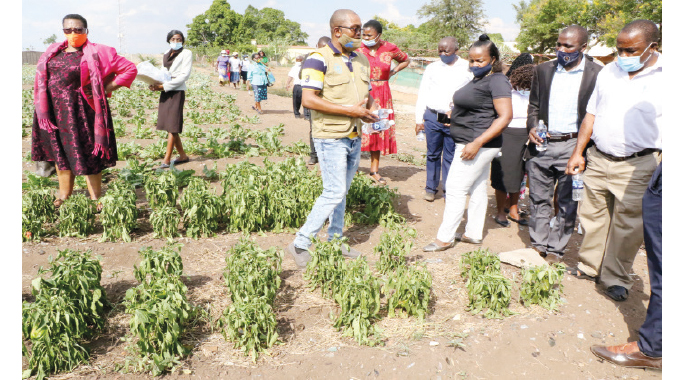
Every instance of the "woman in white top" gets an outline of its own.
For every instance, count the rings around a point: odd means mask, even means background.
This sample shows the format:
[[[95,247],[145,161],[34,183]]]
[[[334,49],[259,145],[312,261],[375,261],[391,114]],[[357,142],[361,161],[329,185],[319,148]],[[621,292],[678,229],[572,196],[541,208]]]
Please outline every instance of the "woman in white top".
[[[183,110],[185,98],[186,82],[189,78],[191,72],[193,59],[192,52],[182,48],[185,40],[183,33],[178,30],[173,30],[168,33],[166,41],[170,44],[170,49],[163,55],[163,69],[168,70],[171,76],[171,80],[157,85],[150,85],[151,91],[161,91],[158,112],[157,130],[163,130],[168,132],[168,141],[166,153],[161,168],[166,168],[170,166],[173,148],[177,149],[179,157],[172,161],[175,165],[188,162],[189,158],[183,149],[179,134],[183,128]]]
[[[513,118],[508,126],[503,132],[503,141],[501,149],[501,156],[493,159],[491,167],[491,185],[495,190],[497,206],[497,214],[493,219],[499,224],[505,227],[510,225],[509,219],[521,225],[528,225],[528,221],[520,216],[518,209],[518,203],[522,180],[525,174],[523,156],[524,148],[528,138],[528,132],[526,128],[528,103],[529,103],[529,92],[533,75],[534,64],[528,64],[514,68],[510,78],[510,82],[513,88],[511,94],[513,114]]]

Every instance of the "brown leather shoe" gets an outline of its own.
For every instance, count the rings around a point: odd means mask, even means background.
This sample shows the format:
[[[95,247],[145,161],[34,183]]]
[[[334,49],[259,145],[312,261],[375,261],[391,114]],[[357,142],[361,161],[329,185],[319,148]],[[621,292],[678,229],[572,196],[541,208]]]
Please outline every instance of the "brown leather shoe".
[[[662,370],[662,358],[649,357],[640,351],[636,342],[628,343],[616,346],[591,346],[591,352],[598,357],[611,363],[625,367],[634,368],[647,368]]]

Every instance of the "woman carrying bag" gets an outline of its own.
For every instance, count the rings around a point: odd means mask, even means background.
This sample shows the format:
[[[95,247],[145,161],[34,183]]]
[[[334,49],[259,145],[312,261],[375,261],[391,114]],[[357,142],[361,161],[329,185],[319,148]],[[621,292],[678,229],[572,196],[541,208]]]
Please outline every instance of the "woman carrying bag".
[[[255,104],[252,108],[259,114],[263,113],[261,106],[261,100],[267,100],[267,88],[270,82],[270,78],[273,79],[273,75],[269,74],[270,69],[263,64],[258,53],[254,53],[252,56],[252,62],[250,65],[248,73],[248,81],[250,82],[253,89]]]
[[[150,85],[149,89],[153,91],[161,91],[158,112],[157,130],[163,130],[168,132],[168,140],[166,153],[160,168],[169,168],[174,147],[178,150],[179,157],[171,162],[175,165],[188,162],[189,158],[184,151],[179,135],[183,129],[183,109],[185,100],[186,82],[189,78],[191,72],[193,59],[192,52],[183,48],[185,38],[182,32],[178,30],[173,30],[168,33],[166,40],[170,45],[170,49],[166,51],[163,57],[163,70],[169,71],[172,80],[156,85]]]

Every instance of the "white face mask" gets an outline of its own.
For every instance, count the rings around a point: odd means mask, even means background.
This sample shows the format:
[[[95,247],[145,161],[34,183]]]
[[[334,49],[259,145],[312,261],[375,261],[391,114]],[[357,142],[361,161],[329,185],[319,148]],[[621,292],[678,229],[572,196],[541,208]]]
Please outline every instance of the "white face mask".
[[[171,49],[176,50],[180,50],[178,49],[182,48],[182,42],[170,42],[170,45]]]

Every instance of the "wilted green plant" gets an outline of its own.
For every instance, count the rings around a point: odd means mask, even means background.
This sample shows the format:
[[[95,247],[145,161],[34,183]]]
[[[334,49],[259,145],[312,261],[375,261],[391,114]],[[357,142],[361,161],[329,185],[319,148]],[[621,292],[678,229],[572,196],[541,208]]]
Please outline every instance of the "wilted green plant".
[[[560,295],[563,287],[562,282],[565,271],[565,264],[559,263],[552,266],[543,266],[530,268],[522,270],[522,276],[523,280],[520,289],[520,299],[525,305],[536,304],[548,310],[552,311],[558,309],[558,305],[562,303]]]
[[[59,209],[59,236],[67,236],[84,237],[91,233],[94,225],[94,217],[96,209],[95,201],[83,194],[75,194],[65,200]]]

